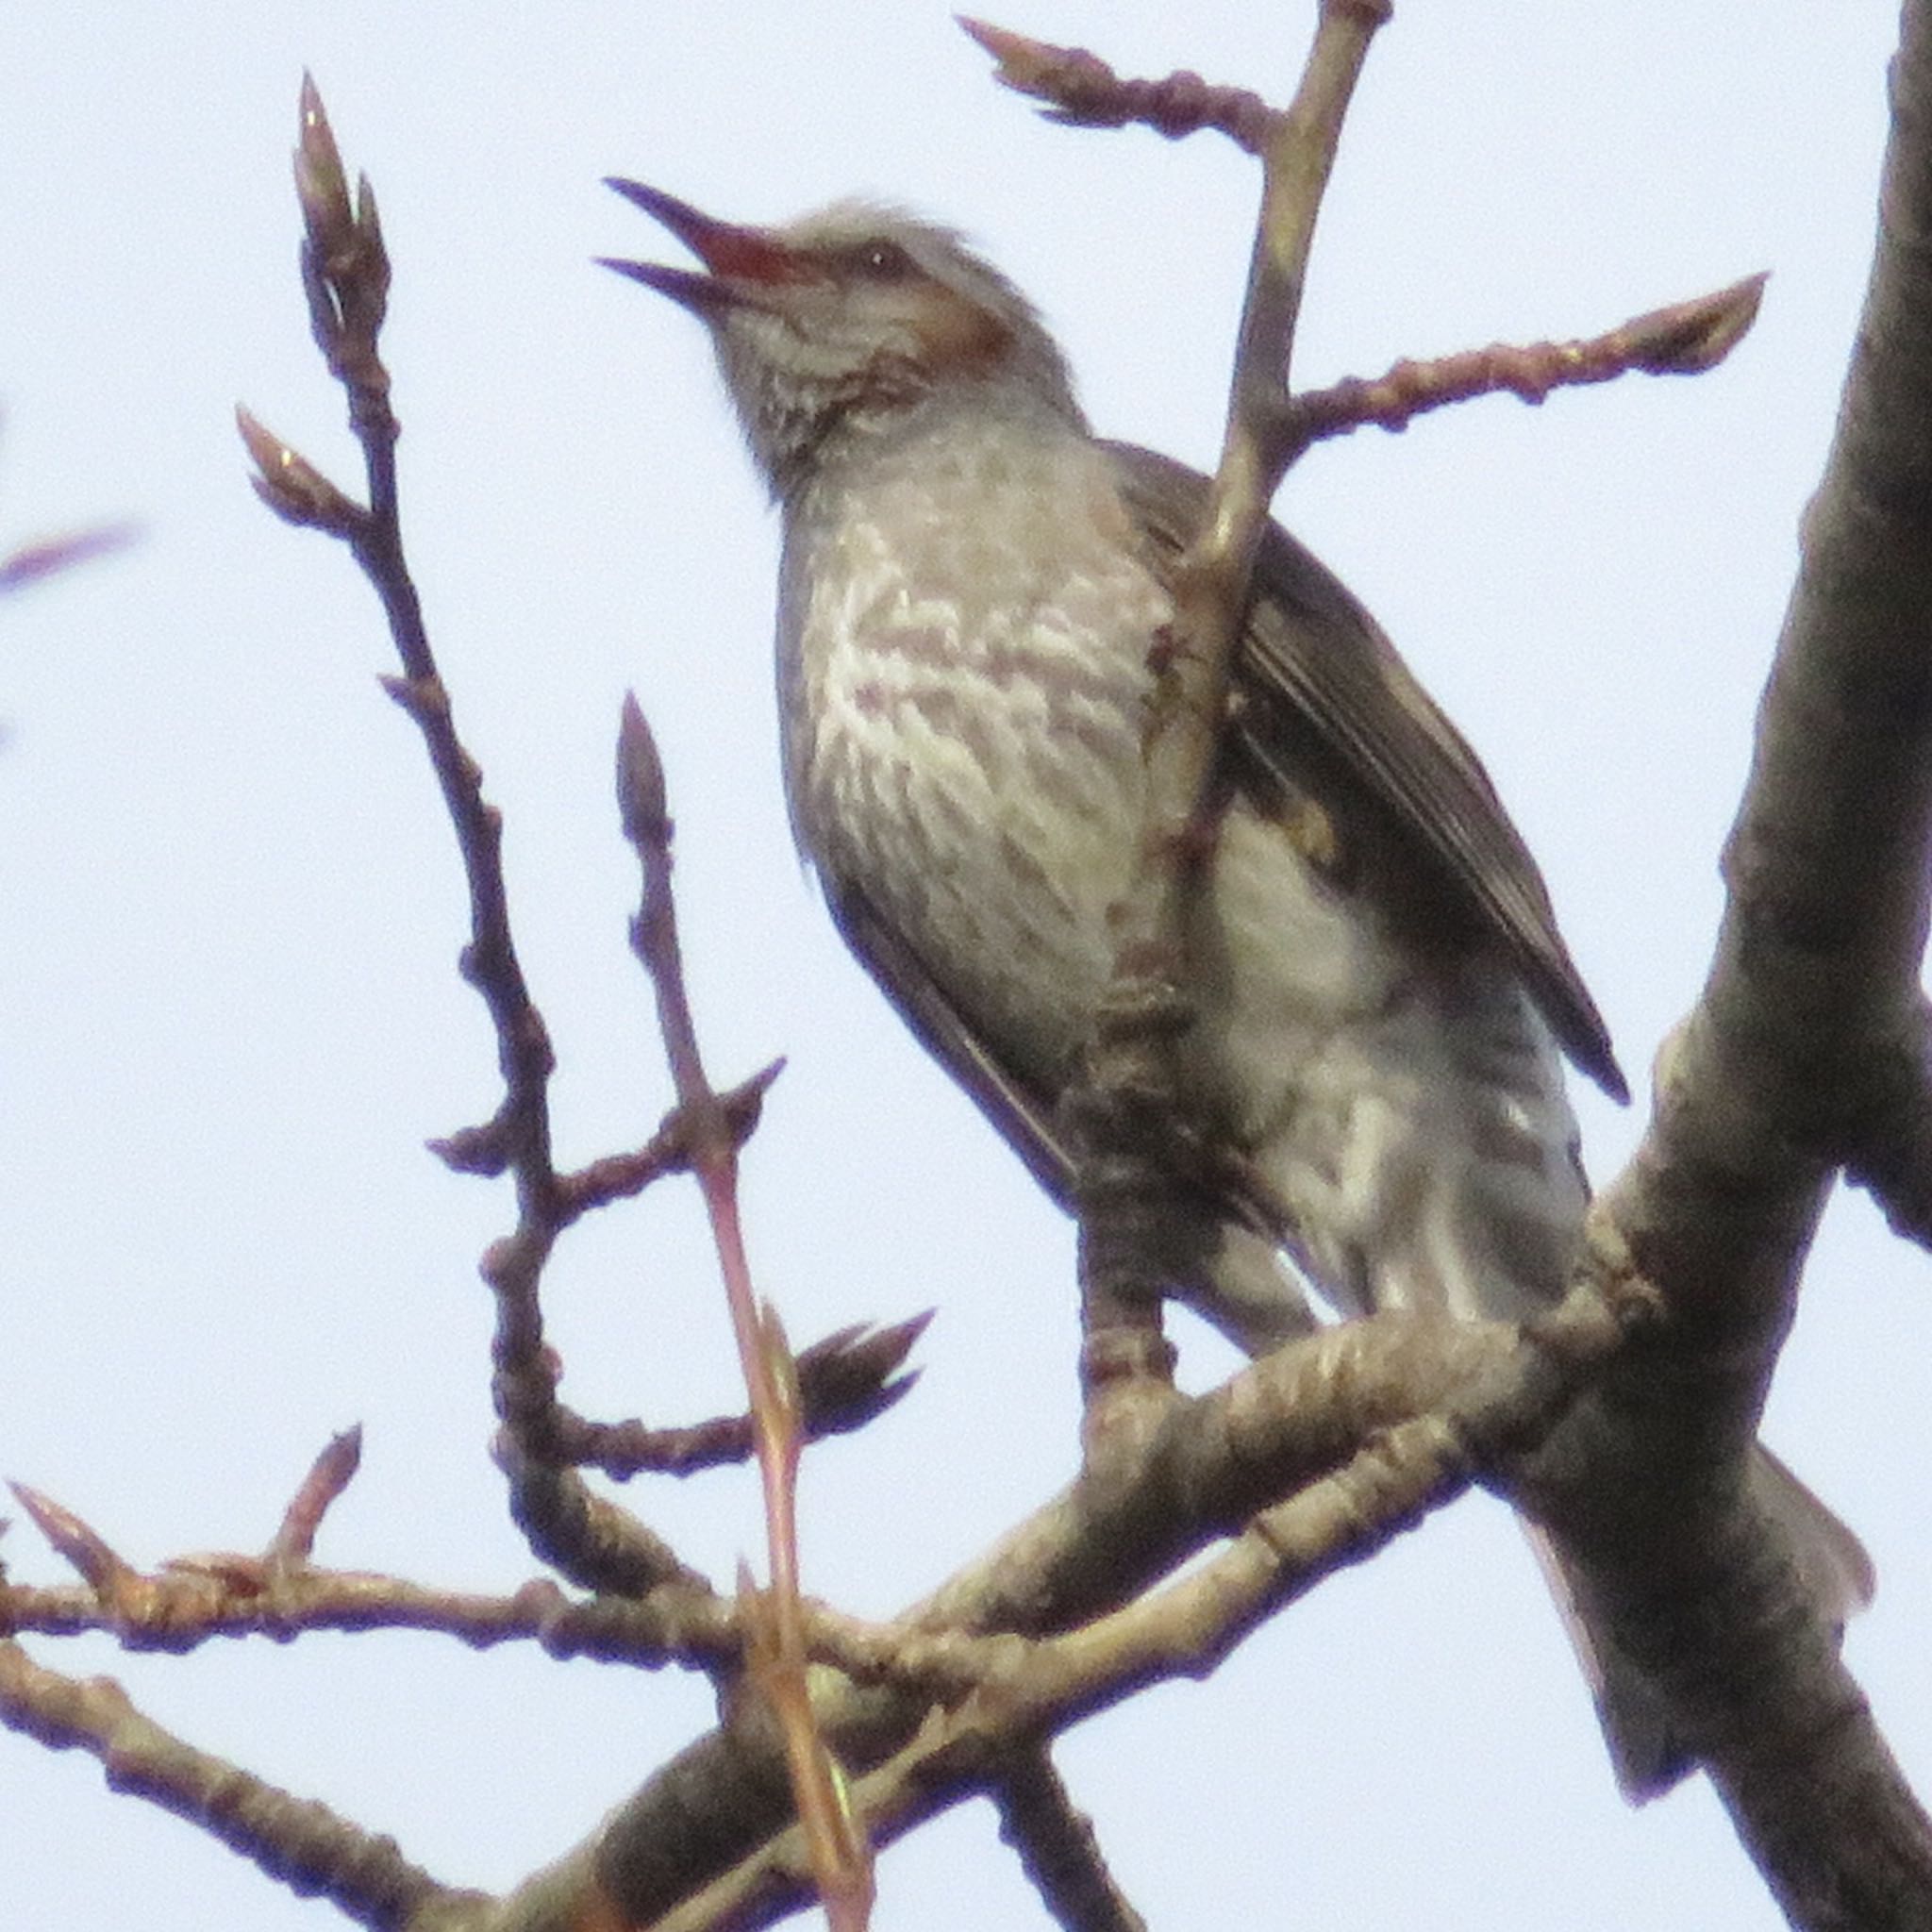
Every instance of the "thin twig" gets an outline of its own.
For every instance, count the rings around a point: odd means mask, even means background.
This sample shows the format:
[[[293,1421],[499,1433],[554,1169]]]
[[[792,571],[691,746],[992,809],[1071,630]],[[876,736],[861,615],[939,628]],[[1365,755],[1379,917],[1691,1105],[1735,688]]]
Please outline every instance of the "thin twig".
[[[1370,380],[1351,378],[1323,390],[1297,393],[1291,405],[1311,441],[1340,435],[1368,425],[1398,432],[1421,413],[1489,394],[1508,393],[1529,404],[1541,404],[1555,389],[1608,382],[1629,374],[1696,375],[1717,366],[1746,334],[1757,317],[1767,277],[1759,274],[1707,295],[1645,313],[1591,339],[1522,345],[1498,344],[1424,361],[1400,360],[1385,375]]]
[[[1466,1490],[1473,1473],[1441,1421],[1426,1417],[1367,1443],[1347,1467],[1257,1518],[1243,1535],[1199,1570],[1080,1629],[1027,1646],[1011,1670],[949,1711],[929,1710],[907,1743],[858,1780],[855,1797],[878,1844],[889,1844],[935,1813],[997,1785],[1014,1755],[1073,1722],[1112,1707],[1158,1681],[1206,1676],[1262,1623],[1337,1568],[1366,1560],[1423,1516]],[[793,1825],[652,1922],[656,1932],[706,1932],[767,1924],[796,1907],[800,1830]],[[1134,1924],[1134,1918],[1062,1919],[1073,1925]],[[1084,1902],[1131,1908],[1106,1889]]]
[[[1179,958],[1185,907],[1208,856],[1214,819],[1210,776],[1229,689],[1241,610],[1274,492],[1304,443],[1291,419],[1287,381],[1316,223],[1347,108],[1374,32],[1388,16],[1378,0],[1327,0],[1296,98],[1273,131],[1266,154],[1263,196],[1237,346],[1227,425],[1211,504],[1204,527],[1176,569],[1173,630],[1146,757],[1150,783],[1142,861],[1153,871],[1150,940],[1168,957]],[[1129,969],[1136,932],[1120,948]]]
[[[14,1481],[8,1487],[56,1551],[80,1574],[96,1599],[115,1616],[140,1617],[147,1579],[123,1557],[95,1530],[75,1513],[31,1487]]]
[[[687,1123],[681,1111],[674,1108],[645,1146],[624,1154],[604,1157],[582,1169],[557,1176],[565,1213],[572,1220],[589,1211],[635,1195],[668,1174],[690,1173],[691,1162]],[[758,1124],[765,1093],[784,1067],[781,1058],[719,1097],[726,1121],[739,1145],[742,1145]],[[458,1137],[441,1144],[437,1150],[454,1165],[464,1166],[469,1153],[468,1142]]]
[[[484,796],[481,771],[458,738],[404,551],[394,452],[399,429],[378,345],[391,275],[372,188],[364,176],[352,196],[341,155],[313,81],[304,76],[294,172],[305,225],[302,270],[312,331],[331,372],[347,392],[350,424],[363,454],[369,505],[359,504],[243,410],[239,425],[257,469],[254,485],[269,507],[291,523],[320,528],[347,544],[380,599],[404,673],[383,686],[420,730],[458,841],[470,895],[471,930],[460,970],[484,1001],[494,1030],[505,1093],[491,1120],[433,1144],[459,1171],[514,1176],[518,1225],[485,1256],[482,1272],[496,1299],[493,1395],[505,1429],[498,1458],[510,1481],[512,1512],[540,1555],[588,1587],[642,1591],[662,1583],[701,1590],[705,1582],[631,1513],[588,1491],[547,1452],[556,1423],[557,1365],[545,1344],[539,1289],[549,1254],[562,1229],[596,1199],[589,1182],[568,1188],[553,1165],[548,1084],[555,1064],[546,1026],[530,994],[513,941],[501,858],[502,818]]]
[[[264,1639],[280,1644],[300,1634],[436,1633],[480,1650],[509,1643],[536,1643],[550,1657],[651,1670],[676,1668],[715,1675],[741,1661],[758,1607],[716,1594],[656,1591],[647,1597],[571,1596],[549,1577],[533,1578],[508,1594],[465,1593],[378,1573],[312,1569],[269,1577],[251,1560],[218,1554],[172,1558],[118,1609],[86,1585],[42,1587],[0,1582],[0,1637],[108,1635],[128,1651],[187,1653],[211,1642]],[[927,1705],[955,1702],[990,1680],[1010,1674],[1027,1641],[867,1623],[808,1601],[802,1611],[803,1641],[811,1662],[830,1666],[857,1685],[896,1685]]]
[[[637,855],[642,878],[641,908],[632,924],[632,945],[650,978],[691,1160],[709,1218],[747,1392],[764,1497],[770,1588],[757,1592],[741,1574],[741,1596],[753,1611],[750,1676],[782,1727],[792,1790],[818,1889],[835,1932],[864,1932],[873,1896],[871,1854],[839,1767],[817,1724],[808,1686],[796,1535],[796,1479],[804,1441],[798,1371],[774,1309],[756,1298],[744,1246],[737,1184],[738,1140],[705,1070],[684,979],[673,887],[672,826],[660,758],[640,706],[627,694],[619,734],[617,786],[623,827]]]
[[[0,1632],[64,1637],[103,1631],[129,1649],[186,1653],[210,1641],[265,1638],[278,1643],[307,1633],[361,1634],[403,1630],[441,1634],[476,1649],[535,1641],[552,1656],[651,1669],[672,1666],[713,1674],[735,1665],[744,1647],[742,1619],[729,1599],[661,1589],[647,1598],[569,1596],[550,1578],[533,1579],[507,1596],[451,1591],[375,1573],[311,1569],[272,1577],[248,1559],[219,1554],[173,1558],[157,1575],[143,1577],[130,1611],[114,1611],[92,1589],[0,1585]],[[918,1664],[954,1683],[974,1662],[971,1655],[909,1648],[905,1665],[898,1662],[891,1631],[813,1618],[811,1646],[845,1669],[916,1681]]]
[[[798,1354],[795,1364],[800,1400],[800,1425],[807,1441],[855,1430],[876,1419],[908,1393],[920,1371],[904,1369],[905,1359],[930,1320],[929,1312],[883,1328],[861,1324],[837,1331]],[[637,1421],[610,1424],[587,1421],[558,1405],[556,1446],[559,1458],[622,1480],[645,1472],[683,1475],[707,1468],[745,1461],[757,1454],[757,1427],[752,1415],[723,1417],[686,1427],[653,1427]]]
[[[478,1895],[444,1886],[402,1857],[393,1840],[358,1826],[320,1803],[301,1799],[187,1743],[138,1710],[118,1683],[99,1675],[77,1680],[38,1665],[18,1643],[0,1640],[0,1722],[56,1749],[81,1748],[101,1761],[112,1789],[146,1799],[194,1824],[281,1883],[302,1893],[324,1895],[355,1923],[377,1932],[397,1932],[431,1906],[453,1907]]]
[[[1262,1620],[1341,1564],[1357,1562],[1478,1476],[1507,1491],[1511,1471],[1635,1331],[1655,1323],[1655,1297],[1612,1251],[1598,1259],[1603,1277],[1577,1291],[1525,1336],[1506,1324],[1384,1312],[1280,1349],[1211,1394],[1174,1407],[1155,1437],[1125,1456],[1108,1485],[1080,1480],[899,1622],[967,1648],[925,1658],[910,1646],[896,1653],[903,1668],[937,1666],[929,1693],[823,1686],[823,1723],[858,1768],[858,1800],[876,1844],[885,1845],[936,1811],[987,1790],[1012,1755],[1158,1677],[1201,1675]],[[747,1738],[739,1730],[696,1744],[621,1809],[602,1835],[599,1870],[623,1883],[622,1907],[633,1921],[668,1928],[765,1924],[800,1904],[801,1842],[766,1801],[747,1795]],[[1149,1588],[1220,1537],[1232,1542],[1176,1583]],[[670,1860],[660,1847],[702,1830],[704,1852]],[[984,1651],[965,1632],[1014,1632]],[[962,1704],[946,1690],[979,1686]],[[750,1781],[770,1792],[765,1766]]]
[[[1086,49],[1051,44],[961,14],[958,25],[1000,63],[995,77],[1002,86],[1049,103],[1043,117],[1065,125],[1109,128],[1141,124],[1174,141],[1208,128],[1222,132],[1250,155],[1261,156],[1278,117],[1258,95],[1244,90],[1208,84],[1197,74],[1183,70],[1157,80],[1123,78],[1106,62]]]
[[[1127,1398],[1143,1413],[1168,1382],[1172,1361],[1158,1332],[1164,1258],[1146,1234],[1151,1224],[1182,1224],[1166,1155],[1181,1108],[1175,1048],[1191,1021],[1187,934],[1216,840],[1215,756],[1224,717],[1240,617],[1273,493],[1302,443],[1285,383],[1315,222],[1352,89],[1387,7],[1371,0],[1326,0],[1295,101],[1269,125],[1262,205],[1234,368],[1228,425],[1208,520],[1174,571],[1172,623],[1162,640],[1143,749],[1147,777],[1135,877],[1114,915],[1115,972],[1096,1020],[1084,1082],[1069,1107],[1080,1141],[1081,1259],[1090,1457]]]
[[[1018,1752],[1004,1765],[990,1792],[1000,1814],[1000,1837],[1014,1848],[1026,1874],[1056,1923],[1070,1932],[1146,1932],[1146,1922],[1126,1899],[1105,1861],[1090,1817],[1076,1808],[1044,1745]]]
[[[359,1424],[335,1436],[319,1455],[289,1507],[269,1548],[267,1562],[272,1569],[306,1568],[311,1558],[314,1539],[327,1511],[345,1491],[359,1468],[362,1438]]]

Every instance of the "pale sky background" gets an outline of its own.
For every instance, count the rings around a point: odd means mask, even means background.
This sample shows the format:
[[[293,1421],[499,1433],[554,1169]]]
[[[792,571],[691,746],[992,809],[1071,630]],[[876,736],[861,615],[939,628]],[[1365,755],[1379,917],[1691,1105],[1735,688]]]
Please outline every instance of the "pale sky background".
[[[1038,299],[1067,344],[1098,425],[1201,462],[1213,452],[1256,178],[1224,143],[1054,130],[998,90],[942,7],[890,1],[452,7],[110,4],[10,8],[0,25],[0,547],[84,523],[136,519],[139,547],[0,607],[0,1283],[8,1340],[0,1468],[79,1510],[133,1560],[260,1542],[329,1432],[360,1419],[366,1466],[324,1534],[323,1561],[500,1589],[531,1573],[487,1457],[487,1307],[475,1258],[510,1217],[508,1186],[448,1176],[421,1143],[490,1112],[498,1092],[480,1007],[453,971],[464,919],[458,867],[415,733],[375,689],[390,645],[345,554],[258,508],[230,422],[238,399],[353,489],[359,475],[301,310],[288,163],[301,69],[313,67],[351,163],[375,176],[396,267],[391,330],[409,545],[458,716],[502,809],[524,958],[559,1048],[558,1152],[572,1163],[639,1140],[667,1102],[647,991],[624,945],[635,878],[610,805],[609,755],[622,691],[635,685],[663,742],[679,824],[683,917],[704,1042],[721,1082],[789,1054],[746,1170],[754,1263],[796,1339],[937,1304],[917,1394],[877,1428],[809,1457],[804,1511],[808,1585],[852,1609],[885,1614],[930,1586],[1071,1473],[1076,1424],[1071,1233],[844,957],[791,854],[777,786],[768,652],[775,527],[736,444],[697,325],[589,259],[671,247],[598,180],[628,173],[732,217],[778,219],[853,189],[886,192],[959,223]],[[1529,839],[1635,1082],[1699,986],[1721,902],[1716,871],[1867,271],[1893,14],[1881,5],[1407,5],[1374,52],[1325,212],[1298,372],[1311,382],[1503,338],[1585,333],[1764,267],[1775,272],[1758,329],[1717,375],[1481,405],[1316,454],[1278,508],[1365,598],[1482,752]],[[1170,1688],[1069,1738],[1059,1760],[1152,1924],[1763,1929],[1781,1923],[1702,1780],[1640,1814],[1618,1799],[1565,1641],[1507,1513],[1473,1498],[1279,1620],[1207,1685]],[[388,1635],[126,1659],[102,1642],[33,1644],[66,1668],[110,1672],[187,1737],[385,1830],[445,1879],[498,1889],[569,1844],[709,1715],[702,1683]],[[1834,1207],[1770,1407],[1768,1436],[1871,1541],[1883,1581],[1849,1653],[1908,1770],[1932,1785],[1927,1267],[1855,1198]],[[312,1932],[341,1923],[158,1810],[108,1793],[95,1763],[0,1732],[0,1925]],[[669,1186],[569,1237],[548,1294],[569,1396],[587,1412],[679,1421],[737,1406],[736,1371],[693,1191]],[[1287,96],[1311,8],[1034,0],[1004,24],[1095,46],[1136,74],[1182,66]],[[970,1806],[882,1860],[879,1932],[1017,1932],[1043,1921],[984,1806]],[[722,1475],[629,1494],[718,1578],[762,1540],[750,1483]],[[1579,1094],[1591,1168],[1614,1173],[1641,1122]],[[0,1546],[24,1579],[62,1574],[29,1525]],[[1196,1385],[1226,1371],[1226,1353],[1190,1326],[1182,1349]]]

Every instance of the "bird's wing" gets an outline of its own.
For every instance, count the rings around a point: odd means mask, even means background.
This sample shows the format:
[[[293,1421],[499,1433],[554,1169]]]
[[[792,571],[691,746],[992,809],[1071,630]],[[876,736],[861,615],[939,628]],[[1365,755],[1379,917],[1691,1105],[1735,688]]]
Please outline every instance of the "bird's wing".
[[[1071,1212],[1074,1159],[1057,1129],[1054,1098],[1024,1082],[993,1057],[918,955],[875,911],[859,888],[828,873],[820,874],[828,907],[842,938],[891,1000],[918,1040],[982,1109],[1051,1197]]]
[[[1253,598],[1235,675],[1245,705],[1236,726],[1263,765],[1279,761],[1302,726],[1392,813],[1403,832],[1425,852],[1455,896],[1503,941],[1567,1054],[1614,1098],[1629,1097],[1604,1023],[1559,935],[1543,879],[1475,755],[1407,670],[1374,620],[1333,575],[1277,525],[1269,524],[1256,565]],[[1191,540],[1206,512],[1209,481],[1177,462],[1139,447],[1110,443],[1124,497],[1153,541],[1158,557],[1170,560]]]

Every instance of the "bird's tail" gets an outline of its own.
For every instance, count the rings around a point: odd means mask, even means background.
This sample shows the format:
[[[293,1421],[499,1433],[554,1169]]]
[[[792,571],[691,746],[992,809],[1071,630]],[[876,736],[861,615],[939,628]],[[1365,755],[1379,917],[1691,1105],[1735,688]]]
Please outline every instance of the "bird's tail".
[[[1582,1575],[1545,1531],[1525,1522],[1525,1530],[1551,1587],[1593,1697],[1619,1786],[1634,1804],[1663,1794],[1695,1768],[1695,1755],[1673,1725],[1668,1706],[1642,1671],[1610,1640]],[[1819,1615],[1838,1629],[1873,1600],[1875,1579],[1873,1563],[1858,1537],[1776,1457],[1759,1443],[1753,1448],[1750,1478],[1764,1514],[1782,1530],[1801,1584]]]

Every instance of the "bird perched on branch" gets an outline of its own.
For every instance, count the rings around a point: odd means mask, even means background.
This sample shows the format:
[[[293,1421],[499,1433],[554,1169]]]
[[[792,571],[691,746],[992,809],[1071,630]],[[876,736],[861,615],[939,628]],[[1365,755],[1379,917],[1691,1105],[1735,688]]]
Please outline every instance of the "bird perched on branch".
[[[1208,480],[1154,452],[1096,440],[1076,402],[1063,355],[1024,296],[947,229],[858,201],[773,229],[727,224],[641,183],[611,182],[696,255],[699,271],[613,259],[608,265],[679,303],[706,324],[755,461],[784,519],[777,632],[780,715],[792,824],[843,936],[908,1021],[1060,1202],[1070,1203],[1074,1171],[1058,1117],[1113,967],[1108,911],[1128,890],[1141,819],[1143,724],[1176,560],[1206,513]],[[1409,674],[1372,617],[1310,553],[1271,524],[1257,561],[1221,758],[1227,800],[1190,952],[1197,978],[1181,1062],[1188,1115],[1218,1156],[1197,1191],[1200,1262],[1168,1286],[1253,1354],[1311,1327],[1305,1279],[1344,1314],[1401,1307],[1513,1321],[1551,1306],[1568,1286],[1588,1203],[1560,1057],[1626,1098],[1605,1025],[1557,931],[1543,881],[1474,755]],[[1857,1543],[1780,1465],[1759,1458],[1806,1574],[1840,1617],[1865,1583]],[[1591,1652],[1614,1757],[1631,1790],[1659,1789],[1681,1768],[1614,1658]]]

